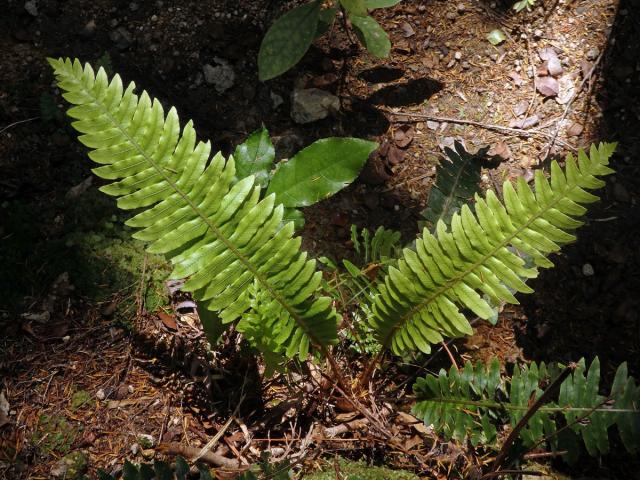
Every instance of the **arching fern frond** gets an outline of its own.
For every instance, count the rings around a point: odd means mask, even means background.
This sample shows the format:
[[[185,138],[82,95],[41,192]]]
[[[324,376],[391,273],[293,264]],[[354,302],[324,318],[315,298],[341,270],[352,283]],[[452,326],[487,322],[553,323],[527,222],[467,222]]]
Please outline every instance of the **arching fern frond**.
[[[133,82],[126,89],[117,74],[110,81],[102,67],[96,75],[90,65],[67,59],[49,59],[65,99],[75,105],[67,112],[74,120],[73,127],[83,134],[78,139],[91,150],[88,156],[101,166],[93,170],[96,175],[114,182],[100,188],[103,192],[118,198],[118,206],[123,209],[144,209],[126,223],[138,229],[134,237],[149,243],[148,252],[165,254],[174,264],[172,278],[187,278],[184,288],[189,291],[208,309],[217,312],[225,323],[239,319],[251,306],[253,282],[270,299],[261,303],[266,316],[271,311],[276,312],[279,324],[277,341],[288,354],[305,358],[311,344],[323,350],[336,339],[337,315],[328,297],[314,298],[321,281],[321,273],[315,271],[315,261],[307,259],[307,254],[300,251],[300,238],[293,237],[293,223],[282,225],[283,207],[276,204],[273,194],[260,199],[260,189],[252,175],[236,182],[233,157],[226,160],[219,153],[210,158],[211,143],[196,142],[196,134],[191,121],[181,129],[176,109],[172,108],[165,114],[162,105],[144,91],[137,96]]]
[[[515,187],[508,181],[503,185],[504,205],[493,191],[488,191],[485,199],[476,194],[475,213],[466,205],[452,217],[450,229],[440,220],[433,235],[426,228],[413,249],[406,248],[396,267],[391,267],[381,283],[373,304],[373,315],[370,321],[382,344],[398,354],[416,349],[429,353],[431,344],[440,342],[445,337],[453,337],[472,333],[470,324],[460,310],[468,309],[483,319],[491,318],[493,311],[483,295],[495,304],[502,302],[518,303],[512,292],[531,293],[524,280],[537,276],[537,268],[528,268],[523,257],[528,258],[538,267],[549,267],[553,265],[547,256],[575,238],[570,232],[582,224],[577,218],[587,211],[582,205],[599,199],[585,190],[601,188],[605,183],[596,177],[614,172],[607,165],[615,144],[601,144],[598,148],[592,147],[589,156],[581,151],[576,162],[571,154],[567,159],[565,173],[555,160],[551,166],[550,182],[539,169],[535,175],[535,194],[521,177]]]
[[[542,395],[545,387],[557,376],[558,368],[551,368],[543,363],[516,368],[511,379],[501,378],[498,360],[494,360],[491,366],[466,364],[463,370],[459,371],[452,367],[449,372],[441,370],[438,376],[430,375],[418,379],[414,387],[417,400],[412,412],[446,439],[453,438],[460,441],[467,437],[476,445],[481,443],[497,447],[496,425],[505,422],[515,427],[534,401]],[[615,425],[626,449],[631,453],[640,450],[640,387],[633,378],[628,376],[626,363],[619,365],[609,395],[600,395],[600,364],[597,356],[587,370],[583,358],[571,375],[563,381],[553,401],[541,407],[529,420],[525,428],[520,433],[520,441],[525,448],[534,447],[546,439],[552,449],[568,450],[567,460],[576,459],[578,442],[581,439],[590,455],[606,454],[609,450],[609,428]]]

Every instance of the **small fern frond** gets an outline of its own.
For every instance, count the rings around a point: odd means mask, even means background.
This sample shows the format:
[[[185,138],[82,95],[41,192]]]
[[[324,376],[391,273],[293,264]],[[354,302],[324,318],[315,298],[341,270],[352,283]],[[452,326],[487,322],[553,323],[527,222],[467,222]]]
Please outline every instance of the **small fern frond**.
[[[442,369],[438,376],[430,375],[418,379],[414,386],[417,402],[413,408],[414,414],[447,439],[453,438],[460,441],[468,437],[475,446],[481,443],[496,446],[495,425],[505,421],[515,427],[531,406],[544,393],[541,385],[550,383],[560,370],[541,363],[517,368],[510,380],[500,378],[499,362],[495,359],[490,366],[466,364],[460,373],[453,366],[448,373]],[[541,407],[530,419],[520,434],[521,443],[526,448],[534,447],[546,438],[553,449],[569,450],[568,459],[574,459],[578,453],[574,447],[580,437],[589,454],[595,456],[609,452],[609,428],[615,425],[626,449],[631,453],[640,450],[640,387],[627,373],[626,363],[619,365],[609,396],[600,396],[600,364],[597,356],[587,371],[584,359],[579,362],[576,369],[561,385],[557,400]]]
[[[535,194],[521,177],[515,188],[508,180],[504,185],[504,205],[493,191],[488,191],[485,199],[476,194],[475,215],[467,205],[452,217],[450,229],[440,220],[433,235],[424,228],[422,237],[417,239],[415,249],[405,248],[396,268],[392,266],[380,285],[374,301],[372,324],[382,344],[397,354],[416,349],[429,353],[431,344],[441,342],[444,336],[453,337],[472,333],[471,326],[460,310],[465,307],[481,318],[488,319],[494,312],[483,295],[496,305],[501,302],[518,303],[512,292],[531,293],[524,280],[538,276],[537,268],[528,267],[523,257],[531,260],[536,267],[549,267],[553,265],[547,256],[575,238],[570,232],[582,224],[577,218],[587,212],[583,205],[596,201],[597,197],[585,190],[604,187],[604,182],[596,177],[614,172],[607,166],[616,144],[601,144],[598,148],[592,147],[589,155],[579,151],[577,162],[572,155],[568,156],[564,173],[556,161],[552,162],[550,182],[541,170],[535,172]]]
[[[183,289],[193,292],[200,305],[218,313],[224,323],[238,320],[251,306],[254,281],[269,298],[265,311],[278,311],[280,324],[277,341],[290,354],[305,358],[311,343],[322,350],[336,339],[337,315],[327,297],[313,298],[321,282],[321,273],[315,271],[315,260],[307,260],[307,254],[300,251],[301,239],[293,237],[293,223],[282,225],[283,207],[276,204],[274,194],[260,200],[260,189],[252,175],[236,182],[233,157],[226,160],[219,153],[210,158],[211,143],[198,142],[191,120],[181,129],[176,109],[172,108],[165,114],[162,105],[145,92],[135,95],[133,82],[125,89],[118,74],[109,81],[102,67],[96,75],[90,65],[67,59],[50,60],[64,98],[74,105],[67,113],[74,119],[73,127],[81,133],[79,140],[90,149],[89,157],[101,166],[93,170],[97,176],[114,182],[100,188],[103,192],[118,198],[117,203],[121,209],[144,209],[126,222],[139,230],[133,236],[148,243],[148,252],[166,255],[174,265],[172,278],[188,278]]]

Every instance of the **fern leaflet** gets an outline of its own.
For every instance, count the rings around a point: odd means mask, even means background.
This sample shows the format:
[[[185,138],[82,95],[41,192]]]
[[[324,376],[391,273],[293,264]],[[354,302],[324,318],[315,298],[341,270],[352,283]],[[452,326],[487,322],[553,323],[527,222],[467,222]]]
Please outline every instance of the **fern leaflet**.
[[[218,313],[224,323],[236,321],[251,308],[254,281],[269,299],[261,301],[261,309],[265,315],[275,312],[279,323],[275,340],[291,356],[306,357],[310,344],[323,350],[336,339],[337,314],[326,297],[314,298],[321,281],[321,273],[315,271],[315,260],[307,260],[307,254],[300,251],[300,238],[293,237],[293,223],[282,225],[283,207],[276,204],[273,194],[260,199],[260,189],[252,175],[237,181],[233,157],[226,160],[219,153],[210,158],[211,143],[196,142],[196,133],[190,120],[181,130],[175,107],[165,114],[160,102],[150,98],[146,91],[136,96],[132,82],[125,90],[120,75],[114,75],[110,82],[102,67],[95,75],[92,66],[68,59],[49,59],[65,99],[74,105],[67,113],[76,120],[71,125],[82,134],[78,139],[91,150],[88,156],[101,166],[92,170],[97,176],[114,182],[100,188],[105,193],[118,198],[117,205],[123,209],[144,209],[126,222],[139,230],[133,236],[148,243],[148,252],[166,254],[174,266],[172,278],[188,278],[183,289],[191,292],[208,309]]]
[[[556,162],[552,162],[550,182],[539,169],[535,175],[535,194],[521,177],[515,188],[508,180],[504,185],[504,205],[493,191],[488,191],[485,200],[476,194],[475,215],[467,205],[452,216],[450,229],[440,220],[434,235],[425,229],[413,248],[405,248],[397,266],[391,266],[387,275],[382,279],[372,306],[373,315],[370,321],[382,344],[397,354],[416,348],[428,354],[431,344],[441,342],[444,336],[453,337],[472,333],[471,326],[459,309],[466,308],[481,318],[488,319],[494,312],[483,294],[493,305],[502,302],[518,303],[512,292],[531,293],[524,280],[538,276],[537,268],[527,266],[523,257],[530,259],[538,267],[553,267],[547,256],[575,238],[570,232],[583,224],[575,218],[584,215],[587,210],[581,205],[597,201],[597,197],[585,191],[602,187],[605,183],[596,177],[614,172],[607,165],[615,144],[601,144],[598,148],[592,147],[589,155],[579,151],[577,162],[570,154],[566,161],[566,174]]]
[[[459,373],[453,366],[448,373],[442,369],[437,376],[431,375],[418,379],[414,387],[417,399],[412,411],[447,439],[453,438],[461,442],[467,436],[475,446],[481,443],[496,446],[497,440],[495,424],[504,419],[514,428],[533,403],[544,391],[541,384],[550,382],[560,369],[540,363],[517,368],[509,381],[500,377],[499,361],[495,359],[489,366],[467,363]],[[575,459],[578,453],[575,447],[581,438],[589,454],[595,456],[609,452],[608,428],[615,425],[626,449],[632,453],[640,449],[640,386],[628,375],[626,363],[619,365],[609,396],[599,395],[600,383],[600,363],[596,356],[587,371],[583,358],[577,365],[576,369],[561,385],[557,400],[542,407],[534,414],[519,435],[524,447],[532,448],[546,438],[553,449],[568,450],[568,460]]]

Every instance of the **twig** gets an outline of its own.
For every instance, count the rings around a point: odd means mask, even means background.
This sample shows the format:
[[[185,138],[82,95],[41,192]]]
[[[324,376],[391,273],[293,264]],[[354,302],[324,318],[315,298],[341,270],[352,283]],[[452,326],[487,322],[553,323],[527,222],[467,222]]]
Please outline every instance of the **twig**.
[[[605,50],[603,49],[588,73],[583,79],[578,89],[574,93],[567,103],[563,113],[559,120],[557,121],[555,130],[548,145],[544,156],[543,157],[544,159],[548,158],[553,146],[556,142],[561,143],[557,138],[563,123],[570,111],[573,103],[583,89],[585,85],[591,78],[595,70],[604,56]]]
[[[17,121],[10,124],[0,129],[0,133],[2,133],[7,130],[11,128],[20,124],[29,122],[35,120],[42,118],[39,116],[35,116],[37,117],[33,117],[26,119]]]
[[[502,474],[500,468],[506,457],[511,446],[518,436],[520,432],[527,424],[531,418],[549,399],[555,391],[576,367],[576,364],[569,364],[563,371],[547,388],[531,407],[526,412],[504,442],[500,451],[492,464],[490,472],[483,476],[481,480],[495,476],[497,474]]]
[[[452,354],[452,353],[448,347],[446,342],[442,341],[442,346],[443,348],[446,352],[452,364],[456,371],[459,371],[459,368],[455,359]]]
[[[201,459],[205,462],[214,466],[232,469],[240,469],[241,465],[239,460],[235,459],[230,459],[220,454],[208,450],[201,457],[199,449],[194,447],[184,446],[178,443],[159,444],[158,450],[162,453],[168,455],[180,455],[194,460],[192,461],[194,462]]]
[[[232,414],[225,423],[204,447],[198,452],[193,461],[195,462],[202,458],[203,459],[211,449],[213,445],[217,443],[233,421],[235,416],[238,412],[240,407],[244,400],[245,397],[243,393],[237,405]]]
[[[491,124],[469,120],[447,117],[443,117],[419,113],[403,112],[394,112],[384,109],[381,110],[388,114],[398,116],[411,117],[444,123],[451,123],[474,126],[486,129],[500,132],[513,134],[517,136],[527,137],[542,136],[548,138],[553,138],[553,134],[537,129],[526,130],[519,128],[508,127],[496,124]],[[556,142],[573,151],[577,149],[563,140],[555,139]],[[412,122],[415,120],[404,120],[404,122]]]

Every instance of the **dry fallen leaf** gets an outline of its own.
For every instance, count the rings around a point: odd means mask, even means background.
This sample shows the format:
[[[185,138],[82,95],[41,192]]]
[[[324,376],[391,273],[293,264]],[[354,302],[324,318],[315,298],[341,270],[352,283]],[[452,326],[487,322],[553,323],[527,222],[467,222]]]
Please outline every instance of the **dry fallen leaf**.
[[[493,156],[500,156],[503,160],[507,160],[511,158],[512,154],[509,147],[506,142],[501,141],[491,146],[490,150],[488,151],[488,155]]]
[[[558,95],[559,90],[559,86],[558,82],[555,78],[551,77],[540,77],[535,80],[536,89],[543,95],[546,97],[554,97]]]
[[[399,128],[394,132],[394,140],[396,145],[400,148],[406,148],[411,143],[413,139],[414,133],[413,127],[409,126],[403,126]]]
[[[520,116],[525,114],[527,112],[529,103],[527,100],[520,100],[516,105],[514,109],[514,113],[516,116]]]
[[[572,136],[579,136],[582,132],[584,128],[585,127],[581,124],[577,122],[572,122],[567,129],[567,135]]]
[[[512,128],[517,128],[526,129],[532,127],[539,123],[539,118],[536,114],[528,117],[521,120],[515,120],[511,122],[509,126]]]
[[[158,316],[164,325],[166,327],[172,330],[177,330],[177,326],[176,322],[175,317],[164,312],[160,311],[159,313],[158,311]]]

